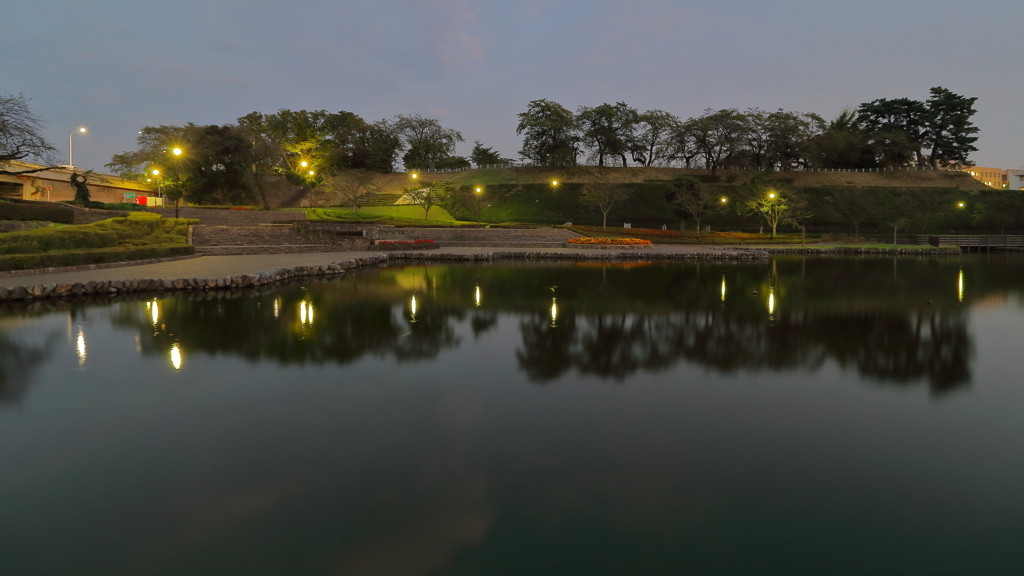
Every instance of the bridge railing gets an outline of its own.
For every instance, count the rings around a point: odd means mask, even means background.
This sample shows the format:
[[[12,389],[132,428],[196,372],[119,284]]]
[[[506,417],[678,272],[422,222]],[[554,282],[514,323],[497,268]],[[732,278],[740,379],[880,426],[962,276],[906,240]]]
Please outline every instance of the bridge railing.
[[[947,246],[954,246],[972,248],[1024,247],[1024,235],[918,235],[918,245]]]

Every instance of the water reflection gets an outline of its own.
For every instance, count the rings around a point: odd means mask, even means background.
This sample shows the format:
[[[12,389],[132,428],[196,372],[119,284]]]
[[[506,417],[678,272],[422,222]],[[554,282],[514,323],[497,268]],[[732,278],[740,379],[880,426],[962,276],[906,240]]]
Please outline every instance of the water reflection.
[[[115,325],[138,331],[137,346],[144,355],[170,353],[174,369],[180,369],[182,352],[237,355],[254,362],[271,360],[287,364],[352,362],[365,356],[390,357],[400,361],[432,360],[460,344],[463,329],[477,337],[495,329],[505,316],[518,326],[518,340],[505,344],[523,373],[534,383],[550,383],[572,372],[622,381],[640,371],[660,371],[684,361],[720,373],[815,370],[830,362],[872,381],[895,384],[925,382],[935,393],[951,390],[971,382],[972,339],[966,324],[970,301],[962,286],[970,272],[974,302],[993,294],[1019,293],[1020,258],[999,266],[949,260],[903,260],[895,270],[888,260],[829,260],[777,259],[771,264],[727,264],[615,266],[430,266],[385,268],[337,280],[247,294],[204,294],[118,304],[110,311]],[[73,345],[81,368],[87,365],[88,351],[84,329],[79,325]],[[940,287],[953,278],[959,287],[955,299]],[[292,323],[276,323],[286,310],[293,310]],[[488,291],[488,308],[479,307],[484,290]],[[768,292],[767,302],[754,294]]]
[[[181,369],[182,363],[182,356],[181,351],[179,345],[176,343],[172,345],[170,352],[170,360],[173,367],[176,371]]]
[[[78,359],[79,368],[84,368],[87,360],[87,349],[85,337],[83,329],[79,327],[75,345]]]

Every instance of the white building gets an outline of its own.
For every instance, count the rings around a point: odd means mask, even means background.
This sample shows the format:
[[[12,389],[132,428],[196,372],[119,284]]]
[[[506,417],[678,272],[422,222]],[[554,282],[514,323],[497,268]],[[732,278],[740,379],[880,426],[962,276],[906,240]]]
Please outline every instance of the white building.
[[[1008,173],[1008,190],[1024,190],[1024,170],[1010,170]]]

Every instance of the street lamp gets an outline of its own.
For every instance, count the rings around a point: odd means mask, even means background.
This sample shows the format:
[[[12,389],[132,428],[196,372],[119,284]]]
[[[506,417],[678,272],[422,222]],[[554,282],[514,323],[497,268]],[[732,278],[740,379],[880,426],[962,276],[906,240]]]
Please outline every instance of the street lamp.
[[[772,192],[767,196],[771,199],[774,199],[776,196],[777,195],[773,192]]]
[[[558,181],[556,180],[552,180],[551,184],[553,187],[557,187],[558,183]]]
[[[172,153],[176,156],[180,156],[182,153],[182,149],[175,147],[172,151]]]
[[[482,188],[480,187],[476,187],[475,190],[476,193],[478,194],[482,193]]]
[[[75,133],[86,133],[87,129],[85,127],[81,127],[69,134],[69,166],[74,166],[73,159],[73,137]]]
[[[727,198],[723,197],[720,200],[720,202],[724,204],[728,202]]]
[[[962,209],[963,208],[965,207],[965,202],[961,201],[959,203],[958,201],[957,207]]]

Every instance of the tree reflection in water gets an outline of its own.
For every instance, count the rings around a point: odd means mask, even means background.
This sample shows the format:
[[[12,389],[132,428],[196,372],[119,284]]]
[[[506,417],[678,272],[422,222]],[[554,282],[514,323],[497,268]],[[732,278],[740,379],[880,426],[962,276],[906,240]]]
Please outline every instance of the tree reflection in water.
[[[1007,256],[999,263],[938,259],[775,259],[769,264],[547,264],[390,267],[339,279],[262,290],[259,294],[161,296],[157,318],[138,301],[124,302],[111,311],[114,324],[138,331],[141,351],[165,356],[176,343],[184,353],[232,354],[254,362],[272,360],[286,364],[349,363],[368,355],[400,361],[427,361],[461,345],[463,333],[478,338],[497,328],[502,316],[516,317],[521,340],[514,353],[519,367],[531,382],[546,383],[572,372],[622,381],[640,371],[660,371],[686,361],[720,373],[815,370],[830,362],[875,382],[901,384],[925,381],[935,393],[951,390],[970,383],[972,344],[965,318],[972,301],[1019,292],[1019,268],[1024,261]],[[0,353],[11,357],[4,367],[31,363],[32,353],[13,351],[9,339],[0,341]],[[27,371],[11,368],[1,374],[9,391],[13,376]],[[558,322],[551,319],[553,288],[557,286]],[[414,319],[410,307],[413,294],[418,300]],[[315,314],[300,318],[306,304]]]

